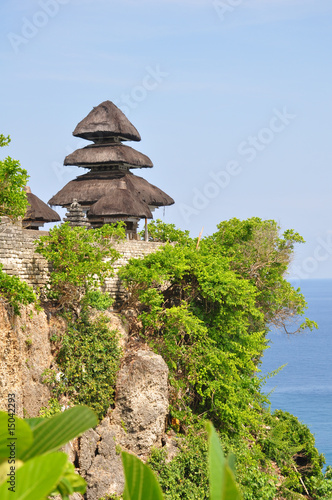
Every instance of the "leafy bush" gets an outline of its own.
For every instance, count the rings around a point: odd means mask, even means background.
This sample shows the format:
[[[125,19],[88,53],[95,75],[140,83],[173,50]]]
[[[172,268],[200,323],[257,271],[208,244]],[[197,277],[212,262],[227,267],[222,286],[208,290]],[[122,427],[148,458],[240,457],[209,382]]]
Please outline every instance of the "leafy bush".
[[[26,194],[24,188],[29,177],[26,170],[21,168],[19,162],[9,157],[4,160],[0,161],[0,183],[1,187],[0,194],[0,222],[2,216],[6,216],[12,219],[17,219],[24,216],[25,214],[28,203]],[[10,142],[10,136],[6,137],[0,134],[0,147],[7,146]]]
[[[149,241],[171,242],[184,243],[189,239],[189,231],[183,231],[176,228],[174,224],[168,224],[164,223],[159,219],[153,220],[148,224],[148,229]],[[145,229],[140,232],[141,239],[144,239],[145,235]]]
[[[188,436],[178,436],[179,453],[169,463],[167,460],[167,453],[165,449],[153,449],[147,463],[157,474],[158,480],[165,495],[166,500],[192,499],[209,500],[208,481],[208,466],[207,462],[208,450],[207,436],[203,429],[196,428],[189,431]]]
[[[242,500],[242,496],[236,483],[234,475],[234,457],[230,455],[226,461],[223,453],[221,445],[216,432],[212,424],[208,422],[207,426],[209,446],[208,447],[208,459],[209,495],[200,496],[203,494],[203,487],[193,488],[193,483],[187,480],[187,477],[178,475],[178,482],[183,483],[178,495],[170,497],[176,499],[199,499],[210,498],[210,500]],[[144,464],[136,457],[126,452],[122,452],[122,458],[125,476],[125,488],[123,496],[123,500],[144,500],[149,499],[160,500],[164,499],[160,486],[156,478],[148,466]],[[199,470],[197,479],[202,476]]]
[[[104,311],[111,307],[114,303],[114,299],[108,293],[104,293],[98,290],[90,290],[92,291],[87,291],[87,292],[82,300],[83,304],[91,307],[96,309],[100,311]]]
[[[9,304],[13,309],[14,314],[20,315],[20,307],[23,305],[27,305],[35,302],[36,298],[35,294],[31,286],[30,286],[25,282],[21,281],[17,276],[12,276],[7,274],[2,270],[4,265],[0,264],[0,298],[5,304]]]
[[[113,264],[120,256],[113,244],[126,235],[123,223],[102,226],[97,229],[87,229],[83,227],[70,227],[69,222],[50,229],[49,235],[43,236],[36,241],[36,251],[45,257],[53,265],[48,286],[48,298],[57,302],[60,309],[78,307],[81,300],[87,292],[98,289],[104,282],[106,278],[113,275]]]
[[[277,409],[272,415],[266,414],[265,420],[269,430],[267,434],[261,442],[263,453],[277,464],[287,477],[283,487],[304,494],[306,493],[305,488],[310,491],[314,490],[313,485],[323,487],[323,482],[327,490],[332,487],[332,482],[325,480],[321,469],[325,462],[324,456],[320,454],[315,446],[315,441],[314,437],[307,426],[299,421],[296,417],[286,412]]]
[[[59,380],[54,371],[48,370],[44,372],[44,382],[52,385],[54,394],[59,399],[63,394],[76,404],[83,404],[94,410],[99,418],[103,417],[114,400],[114,390],[116,375],[119,368],[121,353],[118,342],[118,331],[108,329],[109,318],[99,314],[94,320],[90,318],[87,310],[83,309],[78,319],[69,323],[68,328],[62,339],[61,347],[56,359],[58,366],[61,371]]]
[[[61,406],[59,402],[56,398],[50,398],[47,405],[40,408],[39,412],[39,416],[42,417],[47,418],[51,417],[56,414],[61,412]]]

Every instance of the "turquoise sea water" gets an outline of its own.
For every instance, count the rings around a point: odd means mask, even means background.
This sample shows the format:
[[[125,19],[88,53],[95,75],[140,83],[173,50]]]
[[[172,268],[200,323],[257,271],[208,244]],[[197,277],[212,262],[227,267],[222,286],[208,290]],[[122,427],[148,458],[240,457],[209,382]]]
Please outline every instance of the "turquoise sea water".
[[[294,335],[290,335],[277,331],[271,331],[269,335],[271,342],[270,347],[264,354],[262,369],[263,374],[270,372],[287,363],[286,367],[274,377],[267,381],[264,392],[268,393],[274,389],[274,393],[270,394],[271,409],[281,409],[292,413],[308,426],[314,435],[319,452],[325,455],[327,465],[332,465],[332,331],[332,280],[302,280],[293,285],[300,288],[306,298],[309,307],[306,316],[318,323],[319,329],[312,332]]]

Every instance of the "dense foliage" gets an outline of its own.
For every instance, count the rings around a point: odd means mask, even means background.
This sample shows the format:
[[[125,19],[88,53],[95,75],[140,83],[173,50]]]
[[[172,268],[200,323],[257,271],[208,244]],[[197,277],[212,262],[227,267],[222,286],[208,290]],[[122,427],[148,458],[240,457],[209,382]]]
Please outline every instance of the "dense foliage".
[[[29,177],[26,170],[22,169],[19,162],[9,157],[0,161],[0,222],[2,217],[5,216],[13,220],[23,217],[26,211],[27,203],[27,199],[24,187]],[[29,285],[22,281],[18,277],[8,275],[3,271],[3,267],[0,263],[0,301],[12,307],[14,314],[20,314],[20,306],[32,303],[36,300],[33,290]],[[0,134],[0,147],[7,146],[10,142],[10,138]]]
[[[52,266],[46,297],[61,310],[67,321],[66,332],[60,336],[55,335],[51,337],[56,353],[55,359],[58,369],[48,369],[44,374],[44,381],[52,387],[53,395],[47,407],[42,409],[42,414],[48,415],[59,411],[59,400],[72,404],[84,404],[93,409],[100,419],[105,415],[114,398],[114,390],[116,374],[119,368],[121,353],[118,342],[118,335],[116,331],[109,328],[109,319],[104,315],[93,311],[104,311],[112,305],[112,299],[108,293],[103,293],[99,287],[104,284],[106,278],[113,275],[113,263],[120,255],[115,248],[117,241],[123,238],[125,234],[123,225],[106,225],[99,229],[87,229],[83,227],[70,227],[67,223],[50,230],[49,235],[42,236],[37,243],[37,251],[49,260]]]
[[[174,224],[170,224],[164,223],[159,219],[155,220],[157,221],[152,220],[148,225],[148,235],[149,241],[158,242],[172,242],[183,243],[188,240],[189,236],[189,231],[184,231],[177,229]],[[144,239],[145,235],[145,228],[140,233],[141,238]]]
[[[253,218],[246,221],[233,220],[219,224],[217,233],[200,241],[192,240],[185,232],[180,232],[181,242],[174,244],[166,243],[163,249],[142,259],[135,259],[119,272],[129,291],[129,307],[137,310],[137,318],[132,321],[131,330],[142,336],[166,361],[170,370],[171,396],[171,422],[179,422],[173,429],[184,432],[199,428],[201,418],[208,418],[213,421],[220,434],[226,449],[234,450],[238,458],[237,472],[245,500],[281,498],[299,498],[310,490],[313,499],[315,494],[312,481],[329,486],[321,472],[322,459],[305,433],[287,415],[283,437],[285,455],[281,458],[272,452],[274,439],[281,432],[280,415],[271,416],[267,408],[268,401],[262,393],[262,381],[257,375],[261,357],[266,347],[266,333],[271,323],[289,330],[290,324],[305,312],[306,304],[303,295],[289,284],[285,277],[295,244],[304,241],[297,233],[288,230],[281,236],[276,222]],[[184,470],[187,453],[199,446],[189,431],[182,444],[187,450],[167,465],[160,454],[151,458],[160,475],[168,499],[193,498],[205,498],[207,494],[203,479],[195,482],[195,467],[205,453],[194,453],[196,460]],[[175,228],[162,227],[159,233],[155,223],[151,234],[165,235],[164,240],[170,240]],[[305,472],[295,464],[299,453],[304,456],[310,465]],[[314,323],[306,318],[295,330],[315,327]],[[183,482],[177,479],[178,470],[183,471]],[[294,441],[290,434],[290,427],[297,437]],[[191,483],[191,487],[186,484],[181,491],[181,483]],[[278,474],[287,480],[278,481]]]
[[[94,319],[90,317],[87,307],[84,307],[79,317],[75,320],[69,321],[67,330],[62,338],[51,338],[59,346],[56,360],[59,371],[51,370],[44,371],[44,381],[52,386],[53,392],[57,399],[64,398],[72,404],[85,404],[95,411],[99,418],[103,417],[114,400],[114,390],[116,374],[119,368],[121,353],[118,342],[118,332],[109,328],[109,319],[102,314],[97,315]],[[55,413],[57,406],[53,400],[49,402]]]
[[[64,444],[97,424],[97,418],[91,410],[85,407],[76,407],[50,418],[19,419],[8,408],[8,412],[0,412],[0,499],[5,500],[10,500],[14,498],[18,500],[42,500],[59,495],[64,500],[69,500],[69,496],[76,492],[84,494],[86,490],[86,481],[75,472],[74,466],[69,460],[67,454],[58,451]],[[8,403],[15,403],[15,394],[8,394]]]
[[[7,156],[5,159],[0,161],[0,218],[6,216],[12,219],[16,219],[24,216],[28,203],[26,194],[23,188],[24,188],[29,177],[26,170],[21,167],[19,162]],[[0,147],[7,146],[10,142],[10,136],[6,137],[0,134]]]
[[[23,305],[27,305],[35,302],[36,298],[35,294],[31,286],[30,286],[25,282],[21,281],[17,276],[12,276],[7,274],[2,270],[4,265],[0,264],[0,301],[12,308],[14,314],[20,315],[20,307]]]
[[[104,282],[106,278],[113,275],[113,262],[121,256],[114,246],[117,240],[124,238],[125,232],[123,224],[117,224],[105,225],[98,229],[87,229],[83,227],[70,227],[69,223],[65,223],[50,230],[48,235],[42,236],[36,243],[36,251],[45,257],[52,264],[47,296],[61,309],[69,307],[79,307],[81,301],[86,294],[98,289]]]

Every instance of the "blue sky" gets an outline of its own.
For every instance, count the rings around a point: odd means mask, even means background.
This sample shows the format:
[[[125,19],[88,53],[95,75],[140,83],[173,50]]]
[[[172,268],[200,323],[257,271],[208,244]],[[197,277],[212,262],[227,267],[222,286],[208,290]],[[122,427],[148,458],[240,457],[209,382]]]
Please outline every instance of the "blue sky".
[[[1,69],[0,132],[11,135],[12,143],[2,154],[11,154],[29,171],[32,191],[45,201],[84,170],[74,167],[63,167],[63,158],[72,151],[89,143],[71,136],[75,126],[95,106],[108,98],[120,107],[140,132],[143,141],[131,144],[152,159],[155,168],[136,172],[164,190],[175,199],[176,205],[157,211],[156,216],[198,235],[204,225],[204,235],[213,233],[219,221],[235,217],[242,219],[254,216],[277,220],[283,229],[294,228],[308,243],[298,246],[290,275],[295,278],[332,278],[332,156],[331,149],[332,89],[331,40],[332,2],[325,0],[136,0],[2,0],[0,7],[0,53]]]

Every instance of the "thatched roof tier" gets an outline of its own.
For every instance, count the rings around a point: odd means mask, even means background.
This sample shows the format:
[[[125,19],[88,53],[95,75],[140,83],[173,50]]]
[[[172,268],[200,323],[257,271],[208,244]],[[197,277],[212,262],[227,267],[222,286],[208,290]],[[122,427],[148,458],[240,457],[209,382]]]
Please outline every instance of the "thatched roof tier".
[[[23,221],[40,221],[45,223],[48,222],[57,222],[61,220],[60,216],[52,209],[45,203],[30,191],[30,188],[26,187],[26,192],[29,206],[28,204],[27,210],[23,219]]]
[[[109,191],[107,195],[103,196],[99,201],[92,205],[88,213],[88,218],[98,217],[103,216],[103,217],[118,216],[145,218],[144,217],[151,219],[152,218],[152,214],[147,204],[142,201],[126,188],[119,187],[115,187]]]
[[[174,200],[164,192],[144,179],[131,173],[118,170],[112,170],[106,172],[96,171],[92,171],[80,176],[66,184],[60,191],[49,200],[50,205],[64,206],[67,207],[76,199],[81,205],[86,206],[92,205],[115,189],[121,189],[123,186],[137,198],[148,205],[157,207],[170,205],[174,204]]]
[[[118,166],[122,165],[131,168],[152,168],[153,164],[149,158],[145,155],[128,146],[122,144],[110,143],[111,144],[103,145],[93,144],[81,149],[76,150],[65,158],[64,165],[74,165],[82,167],[89,168],[104,166]]]
[[[92,110],[76,127],[73,133],[74,136],[97,142],[107,139],[112,140],[120,139],[121,140],[127,140],[140,141],[141,139],[140,135],[137,130],[126,117],[121,110],[110,101],[104,101]]]

